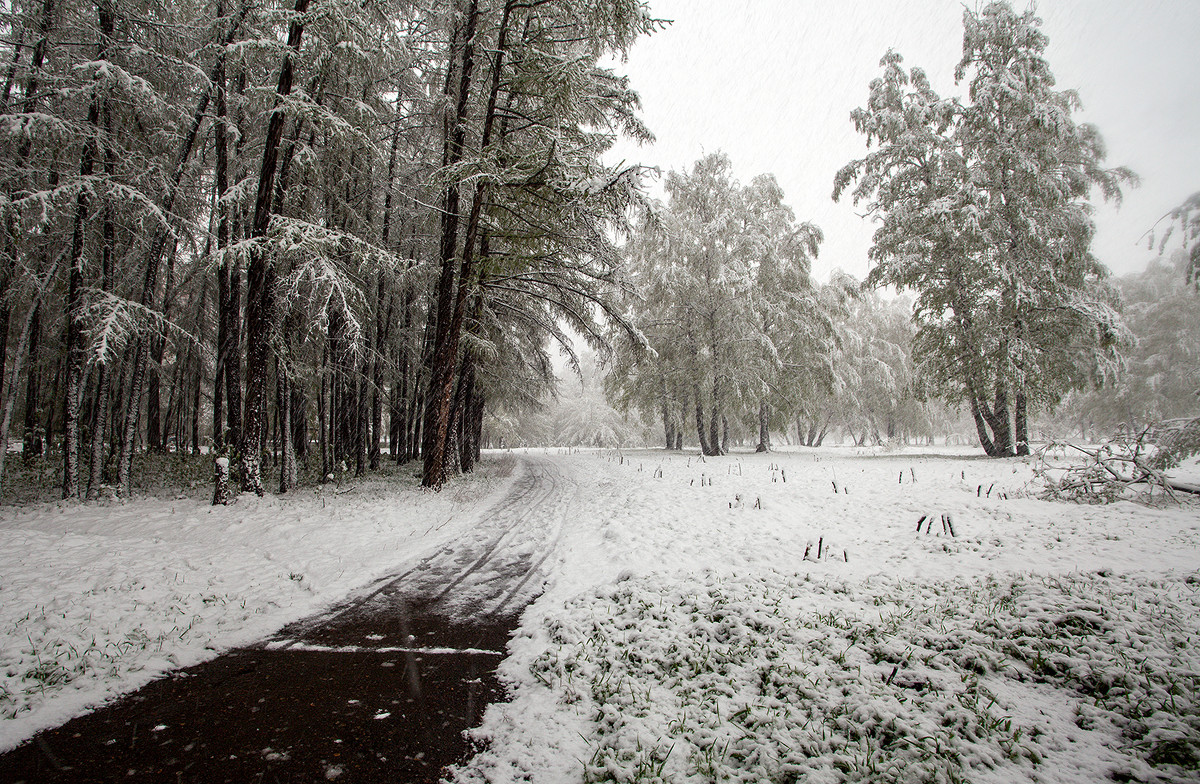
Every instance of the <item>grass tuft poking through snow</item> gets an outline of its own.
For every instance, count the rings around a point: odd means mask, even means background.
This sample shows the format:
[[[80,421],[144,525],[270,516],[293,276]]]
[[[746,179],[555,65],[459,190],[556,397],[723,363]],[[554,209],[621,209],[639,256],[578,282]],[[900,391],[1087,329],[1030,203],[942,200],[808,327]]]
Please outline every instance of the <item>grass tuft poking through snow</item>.
[[[1200,751],[1200,655],[1192,643],[1200,631],[1200,579],[1195,575],[1149,579],[1096,574],[992,576],[930,584],[875,577],[860,583],[765,572],[750,576],[714,573],[694,576],[629,578],[568,603],[565,613],[545,621],[549,646],[532,664],[531,673],[557,703],[584,718],[589,756],[582,761],[584,782],[976,782],[985,771],[1034,778],[1047,753],[1066,749],[1089,732],[1118,737],[1109,775],[1118,780],[1175,781],[1196,777]],[[1052,688],[1061,711],[1029,711],[1029,693]]]

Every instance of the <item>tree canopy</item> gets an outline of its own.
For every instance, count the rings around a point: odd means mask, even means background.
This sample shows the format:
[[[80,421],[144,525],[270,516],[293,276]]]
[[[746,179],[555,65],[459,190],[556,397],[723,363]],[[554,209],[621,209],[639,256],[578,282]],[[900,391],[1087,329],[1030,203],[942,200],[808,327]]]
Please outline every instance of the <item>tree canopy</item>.
[[[891,51],[880,61],[885,73],[871,83],[868,104],[851,115],[857,130],[864,135],[872,152],[840,169],[834,181],[835,200],[847,191],[880,221],[872,245],[870,283],[914,291],[914,359],[930,393],[969,407],[985,451],[998,456],[1027,452],[1029,407],[1051,409],[1066,391],[1107,380],[1120,366],[1119,348],[1129,342],[1106,271],[1089,251],[1094,228],[1087,199],[1094,188],[1105,198],[1119,199],[1121,183],[1135,179],[1127,169],[1103,169],[1104,145],[1096,128],[1072,121],[1080,100],[1072,90],[1058,90],[1044,54],[1048,42],[1032,9],[1018,14],[1006,3],[991,3],[981,11],[965,10],[963,56],[956,69],[956,80],[968,87],[966,101],[940,97],[919,67],[904,71],[900,54]]]

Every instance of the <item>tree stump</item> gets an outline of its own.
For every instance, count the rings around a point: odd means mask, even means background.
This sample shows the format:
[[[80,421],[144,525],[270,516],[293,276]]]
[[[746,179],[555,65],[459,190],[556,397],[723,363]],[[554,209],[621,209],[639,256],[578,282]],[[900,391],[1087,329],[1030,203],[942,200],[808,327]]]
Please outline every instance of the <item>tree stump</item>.
[[[227,505],[233,498],[233,492],[230,486],[230,465],[228,457],[219,457],[215,459],[214,493],[212,505]]]

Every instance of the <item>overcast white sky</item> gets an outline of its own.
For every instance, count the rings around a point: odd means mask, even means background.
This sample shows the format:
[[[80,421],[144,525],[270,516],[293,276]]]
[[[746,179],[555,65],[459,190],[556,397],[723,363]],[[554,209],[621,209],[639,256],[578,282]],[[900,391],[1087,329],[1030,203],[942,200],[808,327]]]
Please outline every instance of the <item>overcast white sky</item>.
[[[813,275],[823,282],[834,267],[864,277],[872,227],[857,215],[847,196],[839,204],[830,200],[835,170],[867,150],[848,117],[852,109],[865,103],[869,82],[880,73],[878,61],[890,46],[903,54],[906,66],[922,66],[941,95],[962,95],[965,91],[953,83],[953,70],[961,55],[963,3],[956,0],[649,0],[653,15],[674,23],[637,43],[619,70],[629,74],[643,101],[643,118],[657,137],[656,144],[639,148],[622,142],[611,157],[681,171],[707,152],[723,150],[731,157],[738,180],[747,182],[758,173],[774,172],[799,219],[817,222],[826,236]],[[1142,177],[1141,188],[1128,190],[1122,208],[1099,206],[1094,251],[1117,275],[1139,270],[1152,255],[1138,239],[1162,215],[1200,187],[1200,0],[1042,0],[1036,7],[1050,41],[1047,55],[1059,87],[1077,89],[1085,106],[1075,119],[1097,125],[1109,146],[1108,166],[1128,165]]]

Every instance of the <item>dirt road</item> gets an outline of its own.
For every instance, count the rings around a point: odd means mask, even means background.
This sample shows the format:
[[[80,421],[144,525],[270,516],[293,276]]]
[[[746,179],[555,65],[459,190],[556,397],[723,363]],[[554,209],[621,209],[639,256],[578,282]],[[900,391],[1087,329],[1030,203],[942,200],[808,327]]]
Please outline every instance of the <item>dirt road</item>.
[[[494,674],[520,610],[540,591],[543,566],[556,545],[577,488],[545,458],[521,456],[514,470],[520,472],[512,491],[459,540],[408,564],[319,616],[291,625],[258,645],[229,652],[205,664],[178,671],[106,707],[45,732],[0,758],[0,782],[55,782],[104,781],[143,782],[436,782],[444,768],[473,752],[462,731],[477,724],[484,706],[504,696]]]

